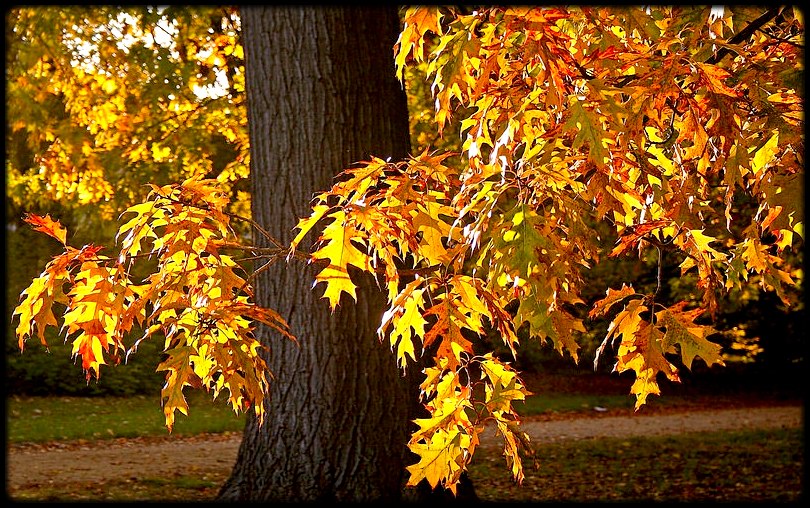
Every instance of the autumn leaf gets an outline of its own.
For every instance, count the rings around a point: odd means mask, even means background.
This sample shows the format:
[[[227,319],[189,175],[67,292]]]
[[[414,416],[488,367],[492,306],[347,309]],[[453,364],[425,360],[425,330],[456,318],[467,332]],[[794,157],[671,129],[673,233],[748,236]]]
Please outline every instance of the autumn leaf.
[[[530,447],[511,404],[528,396],[517,372],[482,349],[497,335],[517,358],[519,327],[578,361],[580,335],[589,331],[578,307],[595,294],[587,318],[608,322],[593,363],[615,352],[614,372],[632,372],[636,410],[660,391],[659,378],[678,381],[677,358],[689,369],[698,356],[709,365],[722,364],[721,347],[709,341],[722,299],[753,288],[772,291],[787,305],[802,278],[797,256],[803,244],[803,98],[796,70],[802,56],[804,25],[796,8],[767,10],[726,6],[722,17],[711,16],[709,6],[583,7],[407,7],[392,62],[415,111],[420,155],[393,160],[372,156],[339,172],[330,189],[316,193],[288,248],[277,242],[259,223],[231,212],[234,183],[247,176],[245,114],[237,114],[243,73],[229,75],[231,94],[204,107],[192,98],[173,95],[160,112],[145,109],[157,78],[128,83],[109,70],[78,67],[59,44],[52,44],[48,63],[23,53],[9,80],[12,116],[8,182],[13,203],[23,207],[33,191],[41,202],[94,205],[106,221],[127,203],[116,238],[119,255],[106,259],[94,247],[68,248],[65,228],[48,216],[27,216],[28,223],[66,246],[23,293],[14,314],[19,345],[62,321],[88,374],[115,360],[136,323],[144,333],[131,347],[162,332],[167,358],[158,367],[167,374],[162,399],[169,429],[177,412],[186,413],[185,386],[202,387],[226,396],[234,411],[253,409],[261,422],[268,375],[253,327],[261,323],[290,341],[295,334],[277,312],[255,305],[247,261],[260,261],[260,271],[284,257],[290,264],[308,258],[333,313],[345,293],[357,300],[355,273],[371,273],[389,300],[377,332],[401,368],[416,360],[425,362],[419,396],[429,416],[418,419],[409,447],[419,459],[408,468],[410,486],[422,481],[453,490],[477,446],[485,418],[503,438],[506,463],[517,482],[523,477],[521,457]],[[243,56],[235,35],[203,33],[185,47],[187,60],[212,70]],[[121,57],[119,48],[108,46],[111,67],[153,69],[151,51]],[[124,184],[166,175],[176,165],[182,184],[149,184],[146,198]],[[262,235],[272,248],[248,246],[235,237],[232,219]],[[57,92],[72,109],[64,119],[42,113]],[[208,174],[222,153],[239,153],[213,180],[188,176]],[[209,79],[178,61],[194,89]],[[107,170],[110,153],[140,171]],[[676,282],[660,276],[674,263],[682,275]],[[141,280],[129,280],[147,258],[152,265]],[[296,252],[311,231],[317,238],[305,254]],[[25,40],[40,40],[31,27],[17,24]],[[56,19],[42,13],[27,18],[36,26]],[[205,145],[213,131],[229,143]],[[155,139],[154,124],[176,135]],[[19,166],[20,160],[36,160],[38,171]]]
[[[624,253],[629,249],[637,246],[642,239],[647,236],[660,229],[671,225],[670,221],[666,220],[654,220],[626,228],[619,239],[615,248],[610,252],[610,256],[617,256]]]
[[[585,107],[582,102],[574,97],[570,101],[570,107],[571,115],[563,127],[575,133],[572,149],[576,149],[584,147],[587,151],[588,159],[592,161],[599,166],[604,165],[608,152],[605,145],[607,144],[605,133],[602,127],[602,123],[597,113]]]
[[[327,287],[322,298],[327,298],[333,311],[338,305],[341,293],[347,293],[356,300],[355,286],[348,273],[348,266],[352,265],[361,269],[370,270],[370,262],[368,256],[364,254],[355,246],[353,242],[360,241],[362,237],[356,229],[346,224],[346,214],[341,209],[330,214],[332,222],[325,227],[319,240],[321,247],[312,253],[312,261],[324,260],[330,263],[316,275],[316,283],[325,282]]]
[[[460,312],[456,306],[446,297],[442,302],[436,304],[424,311],[424,317],[435,316],[437,320],[425,334],[423,341],[423,349],[427,349],[438,340],[438,346],[435,356],[443,368],[454,370],[460,363],[462,359],[462,353],[473,353],[472,344],[462,333],[462,327],[469,327],[468,317]]]
[[[190,357],[194,352],[194,348],[187,346],[182,346],[166,351],[168,358],[157,366],[157,371],[168,371],[165,385],[161,391],[161,397],[163,401],[163,410],[165,415],[167,428],[171,431],[173,427],[175,418],[174,411],[180,411],[184,416],[188,414],[189,407],[183,392],[184,387],[189,386],[195,387],[199,385],[199,379],[195,373],[190,361]]]
[[[594,359],[594,368],[596,369],[599,361],[604,353],[605,349],[611,342],[611,340],[621,339],[621,344],[633,344],[635,335],[643,325],[642,313],[648,310],[647,306],[643,304],[643,300],[639,299],[633,299],[609,322],[607,333],[603,341],[597,349]],[[611,296],[609,291],[607,300],[619,301],[615,298],[621,296],[621,293]],[[632,288],[625,288],[624,285],[622,293],[628,292]]]
[[[662,373],[672,381],[679,381],[676,367],[665,358],[662,344],[663,336],[660,330],[646,322],[641,322],[635,332],[627,339],[622,340],[617,353],[617,362],[613,370],[619,373],[629,370],[635,371],[635,379],[630,391],[636,398],[635,409],[637,410],[646,403],[648,395],[660,395],[660,389],[657,378],[658,374]]]
[[[15,330],[20,350],[24,349],[25,338],[32,335],[35,329],[42,345],[47,346],[45,331],[48,326],[57,326],[58,323],[52,309],[54,301],[52,284],[53,280],[48,272],[34,279],[30,285],[22,292],[20,304],[14,309],[12,317],[19,316],[19,322]]]
[[[26,214],[23,220],[31,225],[36,230],[44,233],[54,238],[64,245],[66,244],[66,238],[67,232],[65,228],[61,225],[59,221],[51,218],[49,214],[42,216],[34,214]]]
[[[716,364],[724,365],[720,352],[720,345],[708,341],[707,337],[716,332],[712,327],[694,323],[694,320],[704,313],[703,309],[698,308],[690,311],[683,310],[688,302],[680,302],[667,309],[656,313],[657,323],[667,329],[662,338],[662,349],[668,351],[677,344],[683,364],[691,370],[694,358],[699,356],[708,365]]]
[[[398,366],[404,370],[407,362],[408,357],[416,361],[414,338],[422,340],[425,334],[425,329],[428,324],[422,313],[425,305],[423,296],[427,288],[418,288],[425,283],[423,279],[416,279],[405,286],[393,301],[390,308],[384,313],[377,333],[381,338],[385,336],[387,329],[388,338],[392,351],[395,350]]]
[[[418,254],[427,261],[429,265],[449,263],[453,256],[444,246],[451,229],[450,225],[440,218],[443,216],[452,216],[453,208],[437,203],[428,201],[422,205],[418,205],[413,213],[412,223],[421,238]]]
[[[429,30],[438,35],[441,34],[440,20],[442,15],[437,7],[421,6],[419,7],[408,7],[405,13],[403,26],[395,47],[395,66],[398,78],[402,80],[407,57],[412,54],[417,61],[423,61],[424,53],[422,39]]]
[[[485,386],[485,397],[484,402],[488,410],[493,414],[507,413],[514,414],[512,402],[518,400],[524,400],[531,393],[527,390],[518,377],[516,372],[487,353],[480,361],[482,379],[486,378],[488,382]]]
[[[605,298],[596,302],[588,314],[589,318],[592,318],[604,315],[614,304],[628,297],[636,294],[631,285],[623,284],[619,290],[615,290],[611,288],[607,289]]]
[[[299,231],[295,238],[291,241],[290,248],[290,254],[288,255],[288,259],[292,256],[301,241],[304,237],[317,223],[325,214],[331,210],[331,207],[323,204],[318,204],[313,206],[311,215],[309,217],[300,219],[296,227]]]
[[[711,64],[699,63],[698,66],[701,76],[705,81],[709,89],[715,93],[727,95],[733,97],[739,97],[742,93],[729,86],[724,82],[731,76],[731,73],[721,68]]]
[[[562,356],[566,350],[570,353],[575,363],[579,362],[579,346],[574,332],[585,333],[586,329],[583,324],[582,320],[563,310],[558,309],[550,314],[550,316],[554,332],[551,338],[555,345],[555,348]]]
[[[414,486],[424,479],[434,488],[441,483],[455,494],[457,483],[466,463],[465,456],[465,450],[469,449],[471,440],[469,435],[456,431],[448,431],[440,429],[432,435],[430,439],[423,442],[412,444],[409,449],[420,457],[417,463],[406,468],[410,475],[406,485]]]

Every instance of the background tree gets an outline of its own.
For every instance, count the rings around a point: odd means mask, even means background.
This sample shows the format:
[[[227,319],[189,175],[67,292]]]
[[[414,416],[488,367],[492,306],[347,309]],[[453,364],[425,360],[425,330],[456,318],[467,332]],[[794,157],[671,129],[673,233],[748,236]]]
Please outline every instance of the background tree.
[[[6,12],[6,52],[8,126],[6,136],[9,157],[6,162],[7,212],[17,219],[22,212],[55,211],[72,225],[74,231],[97,240],[100,230],[110,239],[116,231],[110,226],[125,208],[147,197],[147,183],[162,185],[193,176],[216,178],[228,187],[248,177],[248,150],[244,98],[244,82],[236,9],[224,7],[92,7],[17,7]],[[234,210],[248,211],[247,192],[237,185],[232,191]]]

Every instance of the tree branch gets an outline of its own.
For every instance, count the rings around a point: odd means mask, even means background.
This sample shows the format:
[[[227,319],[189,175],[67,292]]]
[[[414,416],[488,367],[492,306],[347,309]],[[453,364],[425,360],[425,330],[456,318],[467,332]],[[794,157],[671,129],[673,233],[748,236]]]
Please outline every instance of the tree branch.
[[[774,7],[765,12],[761,16],[750,23],[742,30],[728,40],[727,43],[732,44],[737,44],[746,40],[756,31],[779,14],[781,7]],[[733,50],[727,47],[723,47],[713,56],[708,59],[705,63],[715,65]]]

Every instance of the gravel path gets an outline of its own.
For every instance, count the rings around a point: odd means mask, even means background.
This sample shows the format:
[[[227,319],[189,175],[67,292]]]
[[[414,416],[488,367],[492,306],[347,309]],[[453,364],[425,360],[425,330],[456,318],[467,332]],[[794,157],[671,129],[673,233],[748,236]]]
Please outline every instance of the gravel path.
[[[41,482],[47,478],[49,483],[59,484],[84,481],[99,481],[160,477],[166,475],[228,471],[235,460],[242,433],[187,438],[171,437],[146,440],[142,439],[93,442],[81,445],[21,446],[7,447],[6,474],[6,492],[20,486]],[[803,407],[798,405],[788,406],[696,411],[681,413],[654,415],[613,416],[604,413],[591,417],[546,421],[530,420],[523,423],[523,428],[530,436],[533,443],[557,442],[569,439],[645,436],[708,431],[783,427],[794,428],[803,425]],[[500,441],[493,429],[482,436],[481,446],[500,446]]]

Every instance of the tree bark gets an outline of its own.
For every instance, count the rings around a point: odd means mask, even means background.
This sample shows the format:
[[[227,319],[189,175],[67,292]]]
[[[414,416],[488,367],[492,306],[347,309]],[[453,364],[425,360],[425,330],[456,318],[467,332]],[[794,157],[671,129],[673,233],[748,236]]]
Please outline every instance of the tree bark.
[[[386,298],[369,278],[357,290],[357,304],[345,297],[333,316],[321,296],[323,287],[312,288],[315,271],[294,260],[288,264],[278,263],[255,280],[257,304],[278,310],[286,318],[298,340],[296,344],[261,326],[256,332],[269,350],[265,357],[273,376],[263,427],[249,417],[233,472],[219,493],[222,500],[327,501],[356,501],[398,499],[404,474],[409,412],[409,391],[390,351],[375,338]],[[392,48],[400,28],[396,8],[300,7],[250,6],[241,9],[251,154],[252,212],[255,220],[283,243],[290,242],[297,219],[310,215],[308,205],[314,193],[329,188],[336,173],[372,155],[403,159],[409,150],[407,106],[403,88],[395,78]],[[266,246],[266,240],[256,234],[256,244]]]

